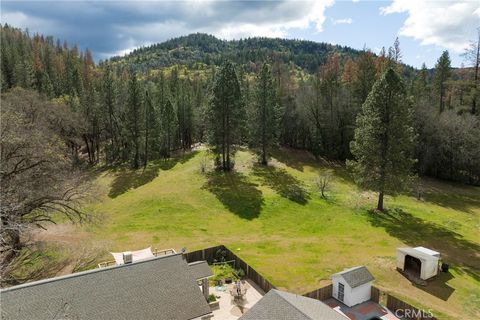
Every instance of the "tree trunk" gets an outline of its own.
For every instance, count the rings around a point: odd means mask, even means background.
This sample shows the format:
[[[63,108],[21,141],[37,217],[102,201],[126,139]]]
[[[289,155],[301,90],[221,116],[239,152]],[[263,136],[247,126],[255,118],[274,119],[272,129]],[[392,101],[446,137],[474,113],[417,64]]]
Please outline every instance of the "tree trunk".
[[[148,120],[148,116],[146,113],[145,130],[145,151],[144,166],[144,170],[147,166],[148,162],[148,143],[149,135]]]
[[[475,115],[476,113],[476,99],[477,93],[476,91],[478,84],[479,62],[480,60],[480,29],[479,31],[478,36],[477,48],[475,64],[474,83],[474,95],[472,101],[472,103],[471,114]]]
[[[14,259],[17,253],[21,250],[22,246],[22,244],[20,240],[20,234],[19,230],[11,229],[5,232],[7,238],[8,243],[8,247],[5,251],[1,250],[2,254],[2,260],[0,261],[0,265],[4,267],[5,266],[13,259]],[[3,222],[2,224],[5,229],[6,223]]]
[[[377,210],[383,212],[384,210],[384,204],[383,206],[384,198],[384,193],[382,190],[379,194],[379,196],[377,206]]]
[[[227,130],[226,139],[226,168],[224,168],[226,171],[230,171],[231,166],[230,161],[230,145],[231,141],[230,136],[230,127],[229,114],[229,110],[227,111],[226,120],[226,132]]]

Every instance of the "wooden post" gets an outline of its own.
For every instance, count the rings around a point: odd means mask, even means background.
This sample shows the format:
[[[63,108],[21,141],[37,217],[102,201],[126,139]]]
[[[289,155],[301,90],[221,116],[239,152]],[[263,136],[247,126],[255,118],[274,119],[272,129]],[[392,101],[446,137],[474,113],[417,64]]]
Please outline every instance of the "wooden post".
[[[206,278],[202,279],[202,288],[203,294],[206,300],[208,300],[209,294],[209,289],[208,280],[209,279]]]

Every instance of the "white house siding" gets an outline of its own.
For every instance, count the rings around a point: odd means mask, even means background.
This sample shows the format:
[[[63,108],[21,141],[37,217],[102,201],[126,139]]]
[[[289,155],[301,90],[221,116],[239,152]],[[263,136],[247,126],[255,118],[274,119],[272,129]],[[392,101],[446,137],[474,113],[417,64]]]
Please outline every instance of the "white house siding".
[[[353,289],[352,287],[349,301],[350,303],[351,304],[347,306],[352,306],[370,300],[371,296],[371,287],[373,282],[369,282],[354,288]]]
[[[350,307],[361,303],[370,300],[371,296],[371,288],[373,281],[366,283],[355,288],[351,288],[341,276],[334,276],[332,279],[333,288],[332,291],[332,296],[336,299],[340,301],[338,297],[338,284],[341,283],[343,284],[345,289],[344,292],[344,298],[343,303]]]

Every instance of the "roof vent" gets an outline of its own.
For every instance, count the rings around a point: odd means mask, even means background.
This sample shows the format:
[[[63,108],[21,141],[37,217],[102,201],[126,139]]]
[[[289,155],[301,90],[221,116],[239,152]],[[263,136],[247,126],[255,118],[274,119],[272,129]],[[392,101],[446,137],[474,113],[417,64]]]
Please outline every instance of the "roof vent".
[[[128,252],[123,252],[123,260],[124,264],[128,264],[132,263],[132,252],[130,251],[126,251]]]

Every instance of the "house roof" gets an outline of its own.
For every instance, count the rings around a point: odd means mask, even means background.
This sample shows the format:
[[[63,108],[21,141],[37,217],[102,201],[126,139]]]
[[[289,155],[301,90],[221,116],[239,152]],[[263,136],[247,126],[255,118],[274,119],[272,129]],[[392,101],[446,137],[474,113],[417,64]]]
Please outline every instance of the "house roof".
[[[306,297],[272,289],[238,320],[345,320],[347,319],[322,302],[321,301]]]
[[[30,283],[6,289],[0,292],[2,301],[1,316],[5,319],[86,319],[192,319],[211,313],[210,309],[203,295],[196,282],[196,276],[191,273],[191,269],[180,254],[160,257],[125,265],[93,270],[55,278]]]
[[[375,280],[375,279],[365,266],[358,266],[343,271],[335,274],[332,276],[340,276],[344,278],[344,279],[351,288],[354,288],[364,284]]]
[[[211,269],[206,261],[197,261],[188,264],[189,270],[189,271],[194,277],[196,280],[207,278],[213,276],[212,270]]]

